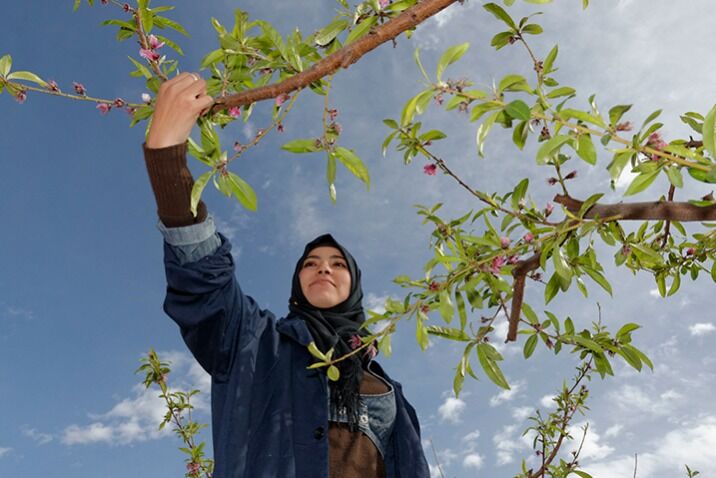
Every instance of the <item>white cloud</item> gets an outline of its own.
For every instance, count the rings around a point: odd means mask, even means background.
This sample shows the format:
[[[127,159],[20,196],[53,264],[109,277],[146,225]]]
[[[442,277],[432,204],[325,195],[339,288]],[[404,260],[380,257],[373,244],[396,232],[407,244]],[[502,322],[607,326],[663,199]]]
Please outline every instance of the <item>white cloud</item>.
[[[535,410],[531,407],[526,406],[524,407],[520,407],[512,409],[512,417],[516,420],[523,421],[529,417]]]
[[[480,431],[479,430],[475,430],[475,431],[469,433],[462,438],[463,443],[464,442],[470,442],[474,441],[478,439],[480,435]]]
[[[133,387],[131,396],[122,400],[104,414],[89,414],[94,421],[88,425],[73,424],[65,428],[60,439],[63,444],[74,445],[97,443],[105,443],[111,445],[123,445],[155,439],[171,435],[171,425],[160,431],[158,427],[166,412],[166,405],[154,388],[146,389],[143,384],[137,384]],[[198,389],[203,393],[192,397],[192,403],[197,411],[207,411],[209,407],[207,399],[211,385],[209,376],[191,357],[188,353],[175,351],[158,352],[161,361],[169,362],[172,371],[169,377],[170,391]]]
[[[638,454],[638,470],[639,476],[665,476],[684,476],[683,464],[687,464],[693,469],[700,471],[701,476],[713,476],[716,472],[716,416],[710,415],[685,424],[664,434],[659,438],[651,442],[651,448],[644,452]],[[600,461],[588,464],[582,468],[596,478],[609,478],[615,476],[631,476],[634,468],[634,456],[622,456],[610,458],[604,462]]]
[[[438,409],[438,413],[442,421],[446,421],[451,423],[456,424],[461,422],[461,415],[464,411],[466,407],[466,403],[461,399],[452,396],[448,396]]]
[[[12,450],[12,448],[8,448],[0,447],[0,458],[1,458]]]
[[[594,427],[590,425],[585,436],[584,434],[585,422],[572,424],[568,428],[568,432],[573,438],[568,449],[570,453],[577,450],[582,442],[583,436],[584,439],[579,457],[583,460],[589,459],[600,460],[610,455],[615,449],[608,445],[600,443],[600,436]]]
[[[502,390],[497,394],[491,397],[489,402],[491,407],[495,407],[500,405],[505,402],[513,400],[522,389],[526,383],[522,380],[523,381],[516,381],[511,384],[511,388],[508,390]]]
[[[53,440],[53,436],[50,434],[40,432],[33,428],[29,427],[25,425],[21,427],[21,432],[23,435],[32,439],[41,445],[51,442]]]
[[[608,428],[605,432],[605,437],[614,437],[618,436],[623,428],[623,426],[619,424],[615,424]]]
[[[540,400],[540,405],[545,408],[551,408],[556,406],[556,402],[554,400],[555,397],[552,395],[544,395]]]
[[[652,393],[648,393],[641,388],[631,385],[625,385],[617,390],[610,392],[611,399],[618,407],[631,413],[637,410],[643,413],[659,416],[669,415],[681,401],[683,395],[672,389],[667,390],[658,395]]]
[[[649,290],[649,294],[653,297],[657,298],[661,297],[661,296],[658,289],[656,288]]]
[[[689,326],[689,330],[692,336],[699,336],[708,334],[714,332],[716,328],[713,323],[710,322],[706,323],[697,323]]]
[[[509,425],[503,427],[500,431],[493,436],[493,442],[495,446],[497,458],[497,465],[500,466],[512,463],[514,459],[513,455],[517,450],[521,449],[525,446],[524,442],[520,440],[516,433],[518,429],[517,425]]]
[[[0,318],[4,318],[10,320],[17,319],[30,320],[34,319],[34,312],[31,310],[11,305],[5,305],[4,309],[0,315]]]
[[[380,296],[376,294],[372,293],[368,293],[365,299],[365,309],[374,311],[375,312],[381,314],[385,312],[384,304],[389,297],[388,295],[384,295]]]
[[[463,467],[468,468],[478,469],[482,467],[484,463],[483,457],[478,453],[474,452],[466,455],[463,460]]]
[[[440,469],[437,465],[433,465],[431,464],[429,465],[430,477],[433,478],[441,478],[444,476],[443,475]]]

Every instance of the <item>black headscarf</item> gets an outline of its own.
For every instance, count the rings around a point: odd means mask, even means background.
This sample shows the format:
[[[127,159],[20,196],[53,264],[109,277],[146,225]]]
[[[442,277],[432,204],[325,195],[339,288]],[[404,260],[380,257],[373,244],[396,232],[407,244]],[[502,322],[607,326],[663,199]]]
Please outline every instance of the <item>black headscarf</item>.
[[[303,318],[319,350],[325,353],[333,347],[335,358],[348,354],[359,345],[357,338],[369,335],[368,331],[360,328],[365,320],[362,304],[363,294],[361,284],[361,272],[352,255],[329,234],[324,234],[309,242],[297,263],[293,277],[289,309]],[[302,292],[299,276],[303,263],[312,250],[322,246],[331,246],[339,250],[345,259],[351,276],[351,289],[347,299],[331,308],[317,308],[310,304]],[[359,417],[360,399],[360,385],[363,374],[363,366],[372,358],[373,352],[356,354],[336,364],[340,372],[340,377],[331,387],[331,405],[335,411],[345,410],[352,429],[356,431]]]

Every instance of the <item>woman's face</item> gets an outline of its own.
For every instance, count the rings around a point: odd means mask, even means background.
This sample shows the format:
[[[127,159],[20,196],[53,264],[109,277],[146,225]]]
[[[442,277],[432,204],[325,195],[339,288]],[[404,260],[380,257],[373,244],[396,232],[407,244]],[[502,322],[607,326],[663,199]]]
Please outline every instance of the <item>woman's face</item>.
[[[351,277],[346,260],[337,248],[329,246],[320,246],[310,251],[308,256],[304,260],[299,273],[299,280],[303,294],[311,305],[318,308],[330,308],[346,300],[349,296],[351,288]]]

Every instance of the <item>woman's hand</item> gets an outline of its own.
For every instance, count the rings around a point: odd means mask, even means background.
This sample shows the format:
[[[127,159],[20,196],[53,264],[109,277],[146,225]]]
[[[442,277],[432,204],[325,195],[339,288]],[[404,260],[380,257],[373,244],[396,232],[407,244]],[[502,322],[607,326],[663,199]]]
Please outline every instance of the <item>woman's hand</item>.
[[[146,141],[146,146],[153,149],[166,147],[183,143],[187,140],[191,131],[199,116],[213,104],[214,99],[206,94],[206,83],[198,74],[184,72],[165,82],[161,85],[157,96],[152,122]]]

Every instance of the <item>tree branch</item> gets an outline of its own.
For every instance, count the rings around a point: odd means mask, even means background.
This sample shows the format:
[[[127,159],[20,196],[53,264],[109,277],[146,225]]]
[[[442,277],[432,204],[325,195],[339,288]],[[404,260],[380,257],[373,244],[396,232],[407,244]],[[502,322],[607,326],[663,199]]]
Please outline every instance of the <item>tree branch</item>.
[[[509,327],[506,342],[516,342],[518,325],[520,317],[523,300],[526,277],[529,272],[536,270],[539,266],[541,253],[538,252],[529,258],[518,262],[512,272],[514,278],[513,287],[513,293],[511,306],[511,310],[509,318]]]
[[[305,87],[335,72],[340,68],[347,68],[358,60],[364,55],[384,43],[394,39],[402,33],[416,26],[459,0],[422,0],[396,17],[382,25],[374,28],[366,35],[353,43],[340,49],[317,62],[309,69],[277,83],[252,89],[227,97],[218,99],[212,108],[214,110],[246,105],[259,101],[277,97]]]
[[[711,221],[716,220],[716,204],[702,207],[685,202],[655,201],[651,202],[619,203],[613,204],[595,204],[585,213],[584,218],[592,219],[598,216],[602,218],[612,216],[617,216],[623,220],[663,220],[687,222],[700,221]],[[566,207],[570,212],[577,213],[584,202],[559,194],[554,197],[554,201]]]

